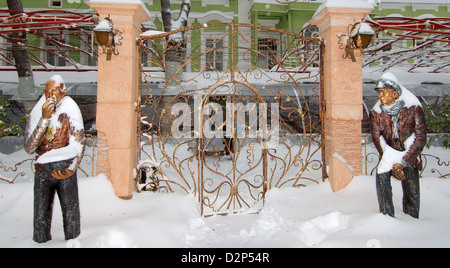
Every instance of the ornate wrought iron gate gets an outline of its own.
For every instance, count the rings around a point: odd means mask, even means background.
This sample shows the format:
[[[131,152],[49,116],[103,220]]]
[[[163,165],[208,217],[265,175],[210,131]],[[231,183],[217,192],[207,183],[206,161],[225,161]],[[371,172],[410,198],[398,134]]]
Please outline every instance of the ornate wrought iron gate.
[[[138,109],[139,168],[137,176],[138,190],[152,190],[183,191],[194,194],[200,202],[202,215],[207,215],[257,211],[262,208],[267,190],[275,187],[290,186],[302,186],[323,176],[322,120],[321,59],[322,44],[320,39],[302,36],[278,29],[255,25],[230,23],[222,24],[199,25],[167,33],[145,32],[138,42],[142,57],[142,75],[141,79],[142,97],[137,105]]]

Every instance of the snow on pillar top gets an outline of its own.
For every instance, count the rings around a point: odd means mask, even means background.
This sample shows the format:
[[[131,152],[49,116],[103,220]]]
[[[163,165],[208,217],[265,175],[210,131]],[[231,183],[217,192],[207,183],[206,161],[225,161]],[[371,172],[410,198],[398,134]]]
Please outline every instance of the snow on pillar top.
[[[320,13],[323,9],[328,8],[339,8],[358,9],[373,9],[374,5],[373,0],[344,0],[346,1],[340,0],[328,0],[320,6],[317,10],[314,16]]]
[[[91,0],[88,2],[93,3],[105,3],[122,4],[143,4],[142,0]]]
[[[89,0],[89,2],[87,2],[88,5],[93,3],[106,4],[115,4],[140,5],[146,13],[150,19],[150,13],[142,0]]]

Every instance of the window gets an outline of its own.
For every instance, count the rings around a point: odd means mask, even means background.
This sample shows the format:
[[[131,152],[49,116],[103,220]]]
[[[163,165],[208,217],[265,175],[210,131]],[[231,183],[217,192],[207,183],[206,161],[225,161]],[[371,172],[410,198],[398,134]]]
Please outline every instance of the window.
[[[312,38],[318,37],[319,34],[319,30],[317,26],[313,25],[308,27],[304,30],[304,35],[308,37],[314,37]]]
[[[98,49],[97,45],[93,42],[92,37],[93,39],[92,35],[87,35],[82,37],[82,42],[81,40],[80,48],[86,52],[89,52],[89,54],[85,53],[80,53],[80,64],[90,66],[97,66],[97,60],[95,56],[93,55],[95,54],[94,50],[98,50]]]
[[[13,47],[12,43],[11,43],[4,38],[0,38],[0,66],[8,66],[13,65],[15,61],[12,53]],[[12,39],[14,38],[13,35],[9,34],[8,33],[8,38]]]
[[[147,41],[146,39],[145,44],[142,48],[142,59],[141,63],[143,66],[144,67],[150,67],[152,58],[151,60],[152,52],[147,49],[152,46],[152,45],[148,39]]]
[[[63,3],[62,0],[49,0],[49,7],[52,8],[61,8],[63,7]]]
[[[311,25],[304,30],[304,35],[308,37],[317,38],[319,35],[319,30],[317,26],[313,25]],[[308,59],[309,57],[309,56],[316,53],[316,52],[319,48],[319,43],[313,43],[312,45],[308,45],[306,51],[303,52],[307,54],[305,54]],[[319,61],[315,61],[313,65],[311,66],[315,67],[319,67]]]
[[[56,42],[63,43],[64,43],[64,41],[61,36],[56,36],[51,39],[45,40],[44,39],[45,45],[45,60],[49,65],[56,66],[66,66],[66,61],[64,56],[63,54],[67,51],[64,51],[61,47],[56,44]]]
[[[222,5],[228,7],[230,6],[230,0],[202,0],[201,3],[202,1],[202,6],[204,7],[208,5]]]
[[[224,66],[223,59],[224,61],[223,52],[223,41],[221,40],[209,38],[207,39],[206,40],[206,50],[208,51],[206,55],[206,64],[207,70],[213,70],[222,71],[224,70]]]
[[[276,41],[272,38],[259,38],[258,41],[258,45],[260,54],[258,54],[258,67],[268,70],[272,69],[276,64],[276,60],[277,46]]]

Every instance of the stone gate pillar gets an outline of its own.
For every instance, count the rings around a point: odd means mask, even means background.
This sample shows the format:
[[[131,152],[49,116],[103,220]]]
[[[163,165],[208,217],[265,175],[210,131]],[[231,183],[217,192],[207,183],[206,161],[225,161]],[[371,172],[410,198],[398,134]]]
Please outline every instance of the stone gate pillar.
[[[319,8],[311,21],[311,25],[316,25],[319,29],[319,36],[323,38],[325,43],[324,63],[324,94],[326,106],[325,121],[325,146],[326,150],[325,157],[329,179],[333,191],[337,191],[346,187],[356,175],[362,175],[362,131],[361,126],[363,115],[362,64],[361,56],[357,55],[356,63],[349,59],[343,59],[344,50],[339,48],[337,34],[342,33],[348,33],[350,24],[361,21],[374,8],[365,0],[351,0],[347,1],[337,0],[329,0]]]
[[[96,124],[98,135],[98,146],[97,173],[103,173],[108,175],[117,196],[127,199],[132,197],[132,193],[135,189],[134,172],[137,161],[137,122],[136,103],[139,96],[138,91],[139,59],[136,39],[141,33],[141,24],[150,19],[147,11],[141,0],[134,0],[122,3],[116,1],[100,0],[92,0],[87,4],[98,13],[100,21],[109,15],[115,28],[123,32],[122,46],[118,46],[119,55],[112,55],[111,61],[106,61],[106,55],[100,55],[98,61],[97,111]]]

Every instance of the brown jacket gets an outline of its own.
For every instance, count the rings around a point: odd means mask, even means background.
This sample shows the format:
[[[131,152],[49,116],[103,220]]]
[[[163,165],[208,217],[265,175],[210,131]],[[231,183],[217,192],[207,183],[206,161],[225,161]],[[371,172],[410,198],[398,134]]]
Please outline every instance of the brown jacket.
[[[416,167],[420,170],[422,169],[422,165],[418,160],[418,158],[423,149],[426,144],[426,139],[427,129],[423,109],[419,106],[413,106],[409,108],[405,107],[401,109],[398,120],[399,126],[398,132],[401,145],[403,150],[406,150],[405,141],[413,134],[415,134],[415,139],[413,144],[409,149],[403,159],[408,165]],[[371,129],[372,137],[375,146],[382,157],[383,151],[380,144],[381,135],[389,146],[394,147],[393,130],[391,116],[385,113],[378,113],[372,110],[370,113]]]
[[[65,147],[69,145],[70,135],[70,126],[69,117],[65,113],[59,115],[58,120],[61,124],[61,127],[55,130],[53,140],[50,141],[46,139],[45,135],[41,140],[41,144],[36,151],[39,156],[51,150]]]
[[[77,154],[69,168],[70,170],[75,171],[78,167],[84,154],[85,138],[82,115],[76,103],[69,97],[65,96],[57,107],[55,114],[59,114],[57,120],[53,125],[58,125],[58,128],[50,126],[51,121],[56,118],[44,119],[41,114],[42,106],[45,100],[44,95],[36,105],[30,115],[25,132],[25,138],[24,148],[27,153],[31,154],[38,153],[36,164],[44,158],[43,164],[50,159],[45,159],[45,155],[51,151],[66,147],[70,147],[70,154],[71,158],[73,153]],[[57,155],[62,161],[68,155]]]

